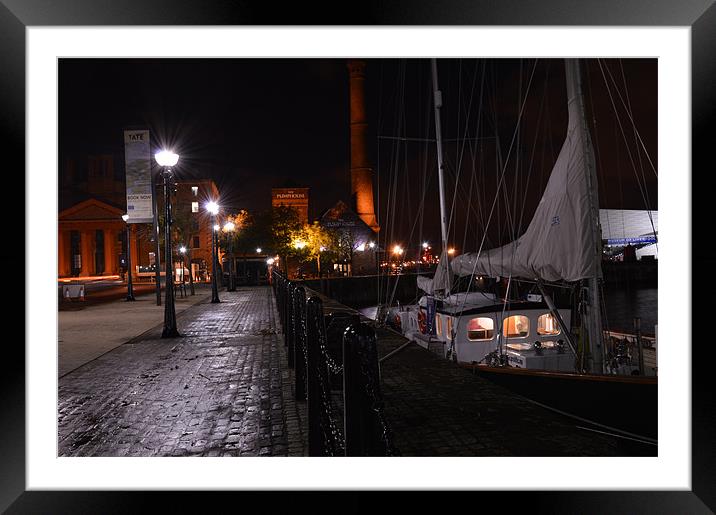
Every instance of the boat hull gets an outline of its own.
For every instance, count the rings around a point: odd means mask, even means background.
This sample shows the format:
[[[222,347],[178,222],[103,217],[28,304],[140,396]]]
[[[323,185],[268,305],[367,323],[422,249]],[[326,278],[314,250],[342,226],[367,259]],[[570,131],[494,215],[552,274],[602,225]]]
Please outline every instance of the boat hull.
[[[518,369],[510,367],[492,367],[480,365],[462,364],[464,367],[472,369],[476,374],[540,404],[565,413],[605,427],[606,432],[611,428],[634,435],[656,440],[658,436],[658,382],[656,377],[632,376],[610,376]]]

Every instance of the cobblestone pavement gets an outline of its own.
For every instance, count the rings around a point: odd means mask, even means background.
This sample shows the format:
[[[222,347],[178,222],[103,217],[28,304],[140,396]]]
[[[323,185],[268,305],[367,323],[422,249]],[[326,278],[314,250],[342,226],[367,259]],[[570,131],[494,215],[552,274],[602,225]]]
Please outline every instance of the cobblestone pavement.
[[[161,326],[103,355],[59,379],[58,398],[58,456],[306,456],[305,404],[292,401],[292,373],[286,366],[286,356],[272,292],[269,287],[256,287],[221,293],[221,304],[199,303],[177,316],[181,338],[160,339]]]

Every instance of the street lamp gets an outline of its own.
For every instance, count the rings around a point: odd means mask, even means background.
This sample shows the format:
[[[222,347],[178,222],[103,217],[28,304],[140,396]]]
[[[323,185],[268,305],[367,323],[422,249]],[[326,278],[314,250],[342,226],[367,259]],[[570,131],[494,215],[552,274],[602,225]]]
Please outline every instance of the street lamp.
[[[217,250],[218,242],[218,233],[219,227],[216,223],[216,219],[219,211],[219,206],[215,201],[211,201],[206,204],[207,211],[213,216],[214,225],[213,223],[212,242],[212,298],[211,303],[219,303],[220,301],[218,294],[217,272],[218,248]]]
[[[155,154],[155,158],[158,164],[164,168],[162,175],[163,179],[165,207],[165,300],[164,325],[161,337],[163,338],[180,336],[177,327],[173,289],[174,289],[172,273],[173,265],[171,234],[171,226],[172,220],[171,207],[170,186],[173,180],[173,176],[172,167],[178,162],[179,156],[173,152],[164,150]]]
[[[228,291],[232,292],[236,291],[234,280],[234,274],[233,267],[234,269],[233,256],[233,231],[235,230],[235,226],[233,222],[229,221],[224,225],[224,231],[228,233],[229,241],[229,284]]]
[[[128,214],[123,214],[122,218],[126,224],[126,243],[127,241],[126,250],[127,272],[128,273],[127,288],[127,294],[126,301],[136,301],[133,293],[133,289],[131,263],[131,250],[130,246],[131,238],[131,234]]]

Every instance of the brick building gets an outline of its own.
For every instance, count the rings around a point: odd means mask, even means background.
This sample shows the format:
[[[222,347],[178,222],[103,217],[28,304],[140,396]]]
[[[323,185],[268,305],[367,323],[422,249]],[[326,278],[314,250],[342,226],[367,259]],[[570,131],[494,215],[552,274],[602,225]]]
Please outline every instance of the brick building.
[[[121,217],[126,211],[126,192],[124,180],[124,163],[122,153],[103,154],[67,157],[64,161],[59,183],[58,242],[58,277],[117,276],[126,266],[125,256],[127,227]],[[188,248],[192,264],[191,269],[196,280],[208,280],[207,270],[211,263],[211,232],[213,224],[205,209],[206,201],[219,197],[216,185],[210,179],[198,179],[193,181],[177,181],[173,200],[176,236],[174,242],[176,248],[183,244]],[[155,260],[156,246],[152,224],[131,224],[131,260],[134,276],[139,273],[148,277]],[[158,212],[163,213],[162,185],[156,185]],[[185,241],[177,241],[180,233]]]

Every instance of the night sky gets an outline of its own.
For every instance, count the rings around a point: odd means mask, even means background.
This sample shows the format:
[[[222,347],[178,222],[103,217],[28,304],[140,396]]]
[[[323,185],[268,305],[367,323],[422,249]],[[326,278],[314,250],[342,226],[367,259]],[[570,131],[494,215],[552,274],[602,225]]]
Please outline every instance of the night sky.
[[[310,187],[310,217],[317,217],[338,200],[350,200],[348,74],[344,59],[61,59],[59,69],[59,128],[60,164],[69,155],[123,151],[122,128],[147,126],[157,146],[167,146],[181,155],[178,178],[213,178],[219,187],[222,205],[230,212],[243,208],[256,212],[270,207],[270,188],[285,186]],[[488,247],[509,241],[527,228],[566,133],[566,107],[563,60],[553,59],[454,59],[438,61],[440,87],[443,93],[442,115],[448,210],[455,200],[450,240],[461,251],[474,249],[484,229],[484,223],[495,194],[498,175],[505,169],[505,180],[488,233]],[[416,247],[422,241],[439,242],[437,177],[430,60],[369,59],[366,79],[370,150],[374,171],[375,195],[382,237]],[[657,61],[653,59],[601,60],[602,68],[594,59],[583,61],[583,87],[597,160],[601,208],[657,209],[657,161]],[[414,138],[428,141],[399,141],[391,138]],[[525,97],[521,120],[517,118]]]

